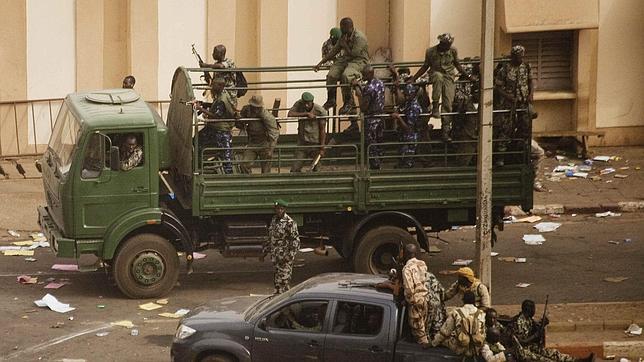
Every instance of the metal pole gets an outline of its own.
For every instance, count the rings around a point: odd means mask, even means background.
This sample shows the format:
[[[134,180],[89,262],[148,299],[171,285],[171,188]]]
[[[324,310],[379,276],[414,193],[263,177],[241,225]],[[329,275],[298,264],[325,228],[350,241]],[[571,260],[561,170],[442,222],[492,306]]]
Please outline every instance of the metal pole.
[[[492,213],[492,154],[493,150],[492,143],[493,98],[494,36],[495,0],[484,0],[482,5],[481,50],[481,58],[480,69],[481,73],[480,84],[480,90],[481,98],[479,108],[480,120],[477,165],[477,196],[476,213],[477,217],[476,230],[477,253],[480,279],[490,289],[490,296],[492,291],[491,278],[491,261]]]

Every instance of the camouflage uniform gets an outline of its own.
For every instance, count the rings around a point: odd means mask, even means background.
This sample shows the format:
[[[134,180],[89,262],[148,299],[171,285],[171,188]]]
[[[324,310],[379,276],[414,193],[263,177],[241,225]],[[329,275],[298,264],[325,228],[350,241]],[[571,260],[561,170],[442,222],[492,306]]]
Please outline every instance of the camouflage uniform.
[[[485,362],[506,362],[505,351],[505,347],[499,342],[492,344],[486,342],[480,352],[481,356]]]
[[[220,158],[223,162],[223,170],[225,174],[232,174],[233,170],[232,165],[232,138],[231,131],[234,126],[234,121],[220,121],[208,123],[199,133],[199,143],[202,148],[213,146],[222,150],[218,152]],[[215,97],[209,111],[212,115],[212,119],[233,119],[235,116],[235,110],[231,99],[229,93],[224,91],[217,95],[212,95]]]
[[[215,73],[216,77],[218,75],[223,77],[225,81],[225,88],[236,87],[236,74],[235,70],[230,72],[223,72]],[[222,64],[222,67],[226,69],[232,69],[236,68],[235,63],[230,58],[226,58],[220,62],[216,62],[215,64]],[[234,106],[236,108],[238,104],[237,99],[237,90],[227,89],[225,91],[229,94],[231,102]]]
[[[439,50],[438,46],[427,48],[424,63],[429,65],[430,69],[430,81],[432,85],[432,103],[435,108],[440,103],[442,113],[452,112],[452,105],[455,94],[455,88],[454,77],[456,73],[454,62],[459,60],[456,48],[452,47],[448,50],[443,52]],[[443,116],[441,122],[442,133],[446,135],[451,132],[452,124],[452,120],[451,116]]]
[[[428,271],[427,273],[428,305],[428,318],[427,331],[428,335],[432,337],[439,332],[446,319],[446,313],[443,299],[444,293],[444,288],[434,274]]]
[[[467,304],[462,307],[456,308],[450,312],[445,322],[438,333],[434,337],[432,341],[432,346],[437,346],[441,345],[448,348],[457,354],[463,355],[470,357],[476,355],[478,351],[474,351],[470,346],[462,346],[458,341],[458,334],[463,325],[463,317],[470,318],[478,313],[477,317],[479,330],[475,332],[485,337],[485,313],[478,310],[473,304]]]
[[[263,248],[263,255],[270,253],[272,262],[274,266],[274,281],[275,293],[278,294],[285,292],[290,288],[289,283],[290,283],[295,256],[300,246],[300,242],[297,224],[291,217],[284,213],[283,217],[279,218],[276,214],[272,219],[268,231],[268,239]]]
[[[332,40],[331,39],[327,39],[323,44],[321,50],[322,55],[322,59],[326,58],[327,55],[331,53],[331,52],[335,46],[332,42]],[[330,66],[338,59],[343,56],[343,50],[339,51],[334,58],[322,64],[324,66]]]
[[[420,115],[423,112],[415,96],[411,101],[405,100],[405,103],[400,111],[406,116],[402,120],[409,126],[409,130],[400,130],[399,141],[406,143],[401,146],[399,153],[403,156],[399,163],[399,167],[413,168],[415,163],[415,157],[407,157],[416,155],[417,151],[417,143],[420,138],[420,130],[421,126]],[[415,89],[408,89],[411,88],[415,88],[415,86],[410,84],[406,84],[404,93],[407,94],[411,92],[415,93]]]
[[[495,73],[495,86],[516,97],[516,104],[498,93],[495,102],[495,108],[500,110],[527,109],[529,102],[529,86],[532,80],[532,74],[530,65],[524,62],[517,66],[507,62],[500,65]],[[528,112],[515,112],[515,118],[512,120],[512,112],[506,113],[495,114],[494,118],[494,123],[495,139],[509,139],[515,137],[526,139],[530,134],[530,117]],[[506,151],[508,147],[509,141],[499,142],[497,149],[500,151]]]
[[[240,112],[241,118],[260,118],[257,120],[244,121],[238,124],[238,128],[245,129],[248,135],[248,147],[253,149],[247,149],[243,154],[243,162],[240,167],[244,173],[252,174],[252,168],[254,161],[258,158],[260,159],[261,169],[261,173],[270,173],[271,169],[271,162],[273,149],[276,145],[279,137],[279,130],[275,118],[269,111],[264,108],[260,112],[259,116],[251,114],[251,107],[248,105],[243,107]]]
[[[540,347],[538,343],[534,343],[522,346],[517,353],[520,358],[525,361],[531,361],[550,362],[554,361],[563,362],[575,362],[574,358],[568,355],[562,353],[554,349]],[[511,327],[514,334],[519,340],[524,339],[535,333],[536,329],[540,326],[531,318],[526,317],[521,313],[514,318]]]
[[[362,93],[362,97],[367,99],[367,109],[364,113],[365,123],[365,146],[368,150],[370,169],[380,169],[381,163],[379,157],[383,153],[380,146],[375,146],[369,147],[369,145],[376,143],[383,143],[383,138],[384,126],[381,118],[374,116],[382,113],[384,108],[384,83],[375,77],[364,86]]]
[[[326,85],[336,85],[338,81],[345,85],[350,85],[353,79],[360,79],[362,70],[369,60],[368,45],[366,36],[358,30],[354,30],[348,41],[348,46],[351,51],[350,53],[342,53],[334,62],[331,66],[327,75]],[[341,91],[344,104],[353,104],[353,99],[350,86],[341,87]],[[332,50],[343,50],[339,40]]]
[[[445,293],[445,300],[449,300],[458,294],[461,295],[466,291],[470,291],[474,293],[475,297],[475,305],[480,308],[480,307],[484,307],[488,308],[491,307],[489,293],[487,287],[478,280],[477,280],[471,284],[469,288],[464,287],[455,281]]]
[[[298,145],[303,146],[309,146],[320,145],[319,130],[320,125],[326,125],[326,118],[319,118],[310,119],[305,117],[298,120]],[[301,159],[309,158],[312,159],[318,156],[319,151],[319,147],[304,147],[295,150],[295,158],[300,160],[294,161],[290,172],[300,172],[305,162]],[[311,111],[317,116],[327,116],[328,114],[326,110],[319,105],[314,103]],[[306,112],[304,105],[304,101],[298,100],[290,110],[297,112]]]
[[[473,154],[477,153],[477,145],[476,141],[478,137],[478,116],[475,114],[468,115],[463,113],[477,110],[473,103],[478,102],[478,89],[479,85],[478,81],[474,81],[470,82],[467,75],[472,75],[473,69],[471,63],[464,66],[465,73],[460,76],[456,84],[453,108],[455,112],[462,113],[455,117],[454,127],[453,131],[455,140],[465,142],[457,142],[455,146],[458,153]],[[474,155],[464,155],[458,157],[457,161],[458,165],[465,166],[469,165],[473,161]]]
[[[128,171],[142,164],[144,158],[142,146],[138,145],[134,149],[124,148],[121,152],[121,156],[120,167],[122,171]]]
[[[424,261],[419,260],[415,258],[411,258],[406,263],[402,270],[402,276],[405,299],[408,305],[408,321],[412,334],[418,343],[425,344],[429,342],[426,329],[428,317],[428,308],[427,301],[428,291],[426,283],[427,271],[427,267]]]

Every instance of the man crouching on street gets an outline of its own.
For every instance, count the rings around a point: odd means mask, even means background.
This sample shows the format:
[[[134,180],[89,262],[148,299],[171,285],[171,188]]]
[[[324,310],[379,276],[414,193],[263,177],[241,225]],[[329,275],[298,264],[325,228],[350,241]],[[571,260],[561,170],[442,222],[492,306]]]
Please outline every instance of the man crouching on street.
[[[300,246],[300,242],[297,223],[291,217],[286,214],[286,208],[288,205],[286,201],[279,199],[274,202],[275,214],[271,221],[268,232],[268,239],[263,248],[262,256],[260,256],[260,261],[263,261],[266,255],[270,253],[271,259],[274,266],[274,285],[275,289],[274,294],[280,294],[285,292],[290,289],[290,284],[295,256]]]

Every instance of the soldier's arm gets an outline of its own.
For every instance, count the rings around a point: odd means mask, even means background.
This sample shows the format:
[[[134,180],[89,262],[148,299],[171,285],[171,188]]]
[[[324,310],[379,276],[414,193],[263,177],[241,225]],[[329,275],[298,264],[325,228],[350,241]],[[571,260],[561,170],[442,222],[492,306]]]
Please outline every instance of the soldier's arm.
[[[296,102],[289,110],[287,116],[290,117],[307,117],[309,114],[309,112],[303,112],[299,111],[299,106],[298,108],[299,102]]]
[[[480,283],[478,289],[479,293],[481,297],[481,301],[480,302],[482,307],[488,308],[491,307],[490,298],[489,292],[487,287],[484,284]]]
[[[458,287],[458,283],[456,282],[454,282],[448,289],[444,294],[444,299],[445,301],[449,300],[458,294],[459,289]]]
[[[139,148],[137,148],[133,154],[129,156],[126,160],[121,161],[121,170],[124,171],[128,171],[138,166],[141,161],[143,156],[143,151]]]
[[[355,58],[361,56],[364,52],[366,48],[367,50],[368,44],[367,39],[364,37],[356,37],[356,38],[351,49],[350,48],[350,53],[351,57]]]
[[[430,51],[431,47],[426,50],[425,58],[424,62],[420,69],[418,70],[414,76],[409,79],[412,83],[414,82],[424,74],[426,73],[429,68],[430,64]]]
[[[322,57],[320,61],[314,68],[315,71],[319,70],[319,67],[323,64],[334,58],[342,49],[341,45],[340,47],[340,42],[338,41],[334,47],[332,49],[327,55]]]
[[[318,121],[319,135],[320,145],[323,146],[326,144],[326,119],[321,117]],[[327,116],[328,112],[324,109],[322,109],[319,111],[322,116]]]
[[[495,90],[505,98],[511,101],[513,101],[515,96],[511,94],[506,91],[503,87],[505,84],[506,73],[506,69],[507,68],[503,67],[498,71],[494,79],[494,86]]]
[[[456,69],[458,70],[459,74],[466,74],[458,58],[457,48],[452,48],[453,56],[453,63]]]
[[[434,337],[434,338],[431,342],[432,346],[436,347],[440,345],[445,339],[449,338],[453,331],[455,327],[455,321],[452,313],[450,313],[447,318],[445,322],[441,327],[438,333]]]
[[[270,147],[276,147],[279,136],[279,131],[275,117],[266,110],[264,110],[263,116],[263,120],[266,128],[268,137],[269,139]]]

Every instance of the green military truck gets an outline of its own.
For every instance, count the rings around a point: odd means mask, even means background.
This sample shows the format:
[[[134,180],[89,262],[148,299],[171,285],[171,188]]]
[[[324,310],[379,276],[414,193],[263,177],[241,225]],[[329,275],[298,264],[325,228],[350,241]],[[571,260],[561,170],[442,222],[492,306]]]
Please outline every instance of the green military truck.
[[[458,165],[458,141],[448,144],[438,141],[421,141],[416,167],[409,169],[394,168],[400,145],[388,122],[382,169],[370,170],[363,136],[358,132],[352,137],[343,137],[337,118],[329,118],[327,139],[336,138],[339,142],[332,142],[318,172],[288,173],[297,147],[297,134],[282,134],[272,160],[272,172],[268,174],[238,172],[246,137],[237,134],[233,139],[234,173],[224,175],[218,155],[221,150],[199,143],[198,132],[205,125],[190,102],[201,97],[203,86],[194,80],[198,70],[179,67],[173,77],[171,99],[166,124],[154,109],[131,90],[117,89],[67,95],[59,112],[49,145],[40,162],[47,205],[39,207],[39,222],[57,256],[80,259],[85,253],[99,257],[99,264],[80,266],[81,270],[94,270],[102,265],[110,270],[120,290],[130,298],[149,298],[167,294],[177,282],[180,264],[179,255],[185,255],[189,268],[195,251],[213,248],[230,257],[259,256],[273,210],[273,201],[279,198],[289,201],[289,214],[298,222],[303,245],[330,245],[359,272],[378,273],[389,269],[401,243],[416,243],[428,250],[427,229],[436,232],[457,225],[475,224],[476,165]],[[520,140],[519,147],[507,154],[505,166],[493,169],[493,209],[499,221],[504,205],[522,205],[526,210],[532,207],[533,170],[529,163],[529,140]],[[123,146],[133,136],[144,154],[139,164],[127,171],[121,166]]]

